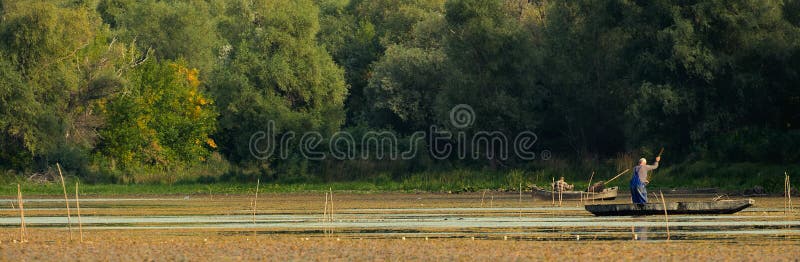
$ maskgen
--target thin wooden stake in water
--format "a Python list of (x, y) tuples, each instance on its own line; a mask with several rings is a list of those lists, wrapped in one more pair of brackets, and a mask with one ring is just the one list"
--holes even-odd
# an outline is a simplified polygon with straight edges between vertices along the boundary
[(483, 208), (484, 204), (484, 200), (487, 189), (484, 189), (481, 200), (481, 208)]
[(333, 216), (334, 212), (334, 204), (333, 193), (332, 188), (329, 188), (330, 200), (330, 207), (329, 211), (330, 221), (331, 224), (329, 224), (330, 228), (329, 227), (329, 232), (332, 236), (333, 230), (333, 224), (334, 220)]
[(323, 234), (326, 235), (327, 235), (327, 215), (328, 209), (327, 211), (328, 205), (328, 192), (325, 192), (325, 200), (324, 204), (322, 221), (323, 227)]
[(588, 198), (593, 191), (594, 191), (592, 188), (592, 182), (595, 171), (593, 171), (590, 176), (590, 177), (586, 192), (586, 198), (584, 198), (584, 194), (585, 193), (581, 192), (580, 197), (581, 204), (583, 204), (584, 199), (586, 199), (588, 203)]
[(791, 197), (791, 188), (792, 190), (791, 184), (791, 180), (789, 174), (788, 176), (788, 172), (785, 172), (786, 178), (786, 195), (788, 202), (789, 212), (790, 216), (794, 214), (792, 202)]
[(18, 200), (18, 204), (20, 212), (20, 222), (21, 220), (20, 229), (20, 242), (26, 242), (26, 234), (27, 236), (26, 227), (24, 213), (24, 208), (22, 196), (21, 191), (20, 184), (18, 184), (18, 197), (17, 195)]
[(784, 213), (785, 217), (788, 213), (787, 214), (788, 208), (788, 195), (787, 193), (789, 192), (788, 187), (788, 174), (789, 173), (785, 172), (784, 187)]
[(551, 192), (552, 202), (552, 206), (555, 206), (555, 181), (553, 176), (552, 178), (552, 185), (551, 183), (552, 187)]
[(667, 208), (665, 200), (663, 196), (663, 192), (660, 191), (660, 192), (662, 203), (664, 210), (666, 227), (667, 237), (667, 241), (671, 240), (670, 239), (670, 235), (669, 224)]
[(79, 226), (80, 241), (81, 243), (83, 242), (82, 223), (80, 207), (79, 200), (79, 183), (77, 182), (76, 181), (75, 190), (76, 206), (78, 218)]
[(323, 213), (323, 222), (327, 220), (327, 216), (328, 200), (328, 192), (325, 192), (325, 199)]
[(792, 206), (792, 178), (788, 176), (790, 175), (788, 174), (786, 174), (786, 183), (787, 187), (786, 192), (787, 190), (786, 195), (789, 196), (789, 213), (793, 215), (794, 215), (794, 206)]
[(256, 220), (257, 204), (258, 194), (260, 183), (260, 179), (257, 180), (257, 185), (255, 193), (255, 196), (253, 204), (253, 224), (256, 224)]
[(519, 216), (521, 219), (522, 213), (522, 205), (521, 207), (522, 201), (522, 185), (520, 182), (519, 187), (519, 199), (520, 211)]
[(563, 191), (565, 189), (561, 186), (558, 187), (559, 191), (558, 190), (559, 201), (558, 206), (560, 207), (562, 206), (563, 196)]
[(64, 180), (63, 175), (61, 171), (60, 165), (61, 164), (57, 163), (57, 167), (61, 181), (63, 190), (66, 208), (67, 214), (68, 222), (69, 236), (71, 241), (72, 239), (72, 233), (71, 220), (70, 209), (68, 201), (67, 193)]

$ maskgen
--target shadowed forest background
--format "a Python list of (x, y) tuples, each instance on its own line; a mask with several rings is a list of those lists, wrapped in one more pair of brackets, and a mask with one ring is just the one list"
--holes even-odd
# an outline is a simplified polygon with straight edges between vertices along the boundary
[[(742, 188), (758, 185), (778, 192), (785, 172), (800, 174), (800, 0), (751, 1), (737, 0), (677, 1), (655, 0), (560, 1), (476, 0), (188, 0), (182, 1), (86, 0), (42, 1), (0, 0), (0, 181), (18, 181), (35, 174), (53, 173), (57, 162), (72, 176), (91, 183), (199, 183), (263, 181), (285, 183), (313, 183), (361, 181), (377, 184), (398, 184), (397, 188), (430, 190), (516, 187), (517, 183), (549, 183), (553, 176), (584, 181), (596, 170), (595, 180), (606, 179), (634, 164), (640, 156), (651, 160), (662, 146), (667, 149), (655, 185)], [(348, 131), (356, 137), (369, 131), (388, 131), (406, 139), (415, 131), (427, 131), (429, 126), (470, 133), (482, 130), (500, 131), (510, 136), (530, 130), (538, 135), (535, 148), (551, 150), (553, 159), (529, 161), (493, 158), (436, 160), (424, 153), (411, 160), (370, 159), (309, 161), (292, 146), (263, 161), (250, 156), (249, 141), (253, 133), (266, 130), (269, 120), (274, 121), (277, 133), (318, 131), (328, 138), (337, 131)], [(473, 107), (476, 121), (466, 129), (455, 129), (449, 121), (449, 110), (460, 103)]]

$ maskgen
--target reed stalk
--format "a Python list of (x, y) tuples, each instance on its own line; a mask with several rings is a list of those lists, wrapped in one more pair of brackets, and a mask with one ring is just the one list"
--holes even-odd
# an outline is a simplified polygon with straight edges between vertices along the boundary
[(25, 219), (24, 212), (24, 208), (23, 201), (20, 184), (18, 184), (18, 195), (17, 195), (20, 214), (20, 242), (22, 243), (26, 242), (26, 235), (27, 235)]
[(70, 209), (68, 201), (67, 193), (66, 189), (63, 175), (59, 163), (56, 163), (60, 178), (64, 195), (65, 202), (67, 214), (68, 223), (69, 235), (69, 239), (71, 240), (73, 239), (72, 234), (71, 220)]
[(79, 230), (80, 242), (83, 243), (83, 242), (82, 221), (80, 208), (79, 199), (79, 183), (77, 182), (76, 181), (75, 190), (76, 207), (78, 218), (79, 226)]
[(669, 241), (671, 237), (670, 235), (669, 224), (668, 213), (666, 204), (665, 200), (663, 196), (663, 192), (660, 191), (662, 204), (664, 209), (665, 220), (667, 236), (667, 241)]

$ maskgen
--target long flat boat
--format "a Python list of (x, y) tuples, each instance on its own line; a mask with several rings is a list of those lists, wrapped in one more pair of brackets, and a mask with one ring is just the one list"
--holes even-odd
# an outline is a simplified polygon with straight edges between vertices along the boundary
[[(752, 199), (743, 199), (741, 200), (698, 201), (696, 202), (672, 202), (666, 203), (666, 210), (668, 214), (733, 214), (753, 205), (756, 201)], [(593, 214), (597, 216), (633, 216), (656, 215), (664, 215), (665, 206), (661, 203), (648, 203), (646, 204), (606, 204), (586, 205), (585, 209)]]
[(606, 188), (599, 192), (573, 191), (568, 191), (556, 192), (539, 188), (533, 188), (532, 193), (533, 198), (537, 199), (541, 199), (548, 200), (553, 199), (558, 200), (559, 198), (563, 200), (612, 200), (617, 197), (618, 187), (609, 187), (611, 188)]

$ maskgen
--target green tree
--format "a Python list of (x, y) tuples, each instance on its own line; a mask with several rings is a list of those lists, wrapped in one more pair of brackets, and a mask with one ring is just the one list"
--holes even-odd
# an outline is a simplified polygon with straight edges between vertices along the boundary
[(798, 28), (787, 21), (782, 3), (771, 1), (711, 1), (684, 3), (658, 2), (641, 5), (639, 34), (643, 40), (633, 51), (636, 56), (632, 59), (630, 75), (640, 81), (633, 89), (634, 100), (626, 111), (633, 121), (629, 132), (631, 141), (641, 141), (648, 134), (656, 134), (670, 144), (681, 145), (694, 151), (706, 148), (710, 139), (749, 126), (784, 130), (797, 114), (797, 102), (792, 100), (800, 92), (796, 84), (798, 80)]
[(532, 34), (536, 35), (541, 57), (535, 68), (546, 94), (543, 124), (542, 140), (556, 150), (570, 152), (579, 156), (589, 156), (597, 153), (611, 155), (625, 150), (623, 125), (626, 121), (623, 113), (632, 98), (625, 95), (632, 83), (626, 75), (630, 56), (636, 56), (629, 46), (635, 46), (638, 22), (629, 17), (637, 14), (638, 10), (632, 3), (625, 1), (571, 1), (567, 2), (552, 2), (542, 6), (542, 11), (547, 20), (533, 21)]
[(277, 135), (290, 131), (298, 132), (317, 131), (327, 134), (337, 131), (344, 121), (343, 103), (348, 91), (343, 78), (343, 70), (335, 64), (323, 46), (318, 44), (316, 36), (320, 26), (317, 6), (309, 1), (235, 1), (229, 3), (225, 18), (221, 21), (220, 29), (229, 44), (223, 53), (220, 69), (214, 73), (212, 91), (221, 111), (219, 122), (220, 130), (216, 136), (222, 151), (232, 160), (240, 163), (253, 161), (249, 146), (251, 136), (257, 132), (267, 130), (270, 121), (274, 121)]
[(365, 90), (369, 84), (373, 75), (371, 65), (379, 60), (389, 46), (400, 44), (412, 47), (434, 47), (440, 43), (441, 32), (435, 35), (430, 34), (442, 24), (444, 5), (442, 0), (408, 1), (387, 0), (371, 1), (352, 1), (320, 0), (322, 27), (319, 38), (332, 55), (335, 61), (345, 69), (345, 78), (350, 88), (350, 93), (345, 101), (348, 126), (366, 122), (374, 123), (375, 114), (372, 113), (374, 103)]
[(206, 75), (213, 69), (218, 48), (221, 43), (215, 26), (217, 21), (212, 13), (215, 3), (214, 1), (197, 0), (175, 1), (158, 1), (154, 0), (142, 1), (116, 0), (103, 0), (98, 5), (97, 9), (104, 21), (112, 27), (123, 42), (135, 42), (142, 52), (152, 47), (157, 57), (170, 60), (185, 59), (190, 66), (197, 68)]
[(450, 72), (444, 51), (435, 49), (410, 48), (399, 45), (389, 47), (383, 57), (372, 66), (373, 73), (366, 90), (368, 100), (373, 103), (371, 111), (373, 126), (387, 126), (397, 131), (408, 134), (416, 131), (427, 130), (430, 125), (436, 123), (435, 114), (436, 99), (442, 87), (446, 85), (447, 76)]
[[(442, 125), (457, 129), (450, 125), (450, 112), (456, 105), (465, 104), (473, 107), (475, 115), (473, 125), (459, 131), (499, 131), (512, 137), (518, 132), (526, 130), (536, 130), (541, 119), (540, 112), (542, 93), (533, 70), (537, 58), (531, 37), (509, 13), (499, 0), (465, 0), (463, 1), (447, 1), (446, 6), (446, 18), (448, 29), (451, 33), (447, 35), (445, 49), (449, 59), (456, 69), (449, 79), (438, 99), (437, 110)], [(490, 164), (495, 166), (497, 158), (490, 158)]]
[(94, 136), (94, 130), (101, 122), (91, 110), (87, 110), (91, 102), (102, 97), (119, 82), (116, 72), (121, 68), (121, 46), (108, 44), (107, 33), (96, 13), (85, 6), (43, 1), (6, 2), (0, 29), (0, 46), (23, 82), (20, 91), (33, 96), (26, 118), (27, 134), (37, 137), (26, 142), (25, 147), (28, 153), (21, 150), (21, 154), (31, 154), (38, 168), (45, 168), (54, 162), (76, 162), (70, 168), (76, 167), (85, 155), (85, 150), (91, 149)]
[(27, 85), (11, 63), (3, 55), (0, 59), (0, 147), (4, 148), (0, 154), (0, 161), (4, 167), (19, 169), (28, 168), (32, 163), (32, 155), (37, 152), (39, 140), (38, 126), (32, 120), (36, 119), (41, 109), (41, 105), (36, 101), (31, 87)]

